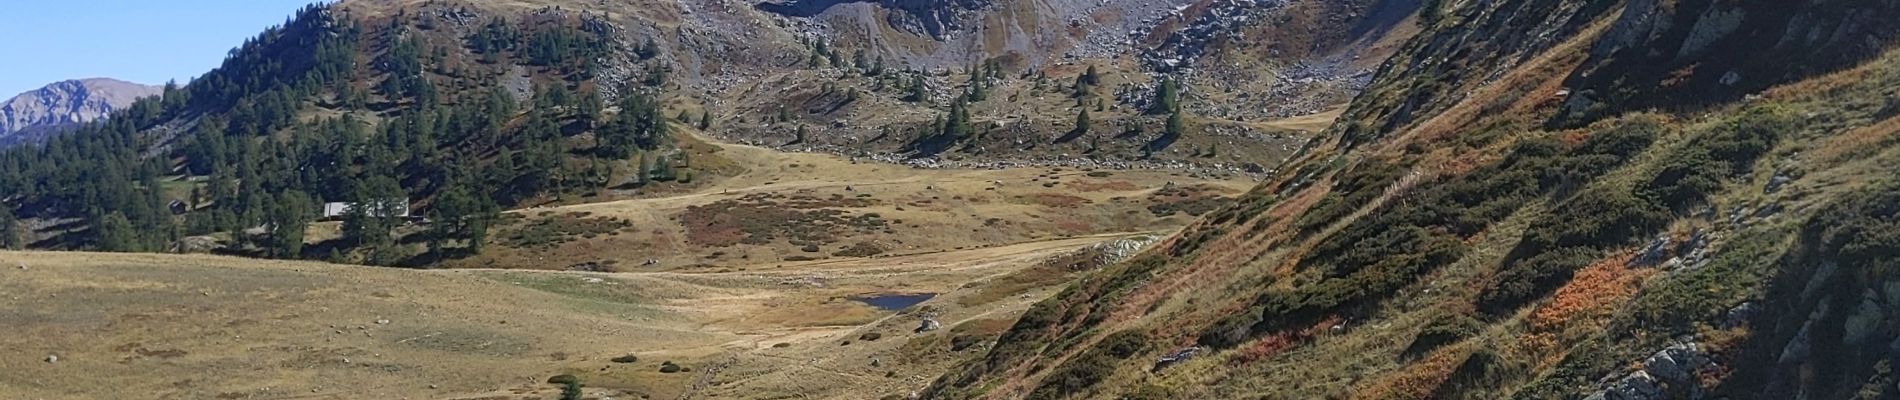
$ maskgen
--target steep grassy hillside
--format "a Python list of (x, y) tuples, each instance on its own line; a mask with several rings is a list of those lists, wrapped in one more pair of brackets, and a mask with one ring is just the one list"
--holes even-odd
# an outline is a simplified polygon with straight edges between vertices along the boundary
[(1803, 2), (1769, 5), (1722, 2), (1590, 2), (1526, 0), (1487, 2), (1429, 2), (1420, 19), (1427, 27), (1391, 59), (1335, 126), (1267, 183), (1146, 254), (1089, 276), (1026, 312), (987, 355), (939, 378), (925, 393), (931, 398), (1893, 398), (1896, 394), (1889, 350), (1898, 320), (1889, 294), (1895, 182), (1900, 58), (1890, 24), (1873, 22), (1896, 16), (1893, 1)]

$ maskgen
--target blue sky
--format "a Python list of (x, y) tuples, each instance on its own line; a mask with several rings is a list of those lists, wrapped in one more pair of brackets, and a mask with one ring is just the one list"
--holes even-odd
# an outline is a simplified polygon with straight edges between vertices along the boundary
[(182, 83), (217, 66), (229, 50), (270, 26), (280, 24), (297, 9), (316, 0), (32, 0), (7, 2), (0, 6), (0, 63), (0, 100), (59, 80), (98, 77), (107, 77), (157, 85), (173, 78)]

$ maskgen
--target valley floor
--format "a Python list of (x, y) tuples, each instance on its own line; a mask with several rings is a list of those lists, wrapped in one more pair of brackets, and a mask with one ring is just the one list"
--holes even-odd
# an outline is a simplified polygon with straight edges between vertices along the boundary
[[(629, 274), (482, 270), (421, 271), (221, 257), (87, 253), (0, 253), (5, 266), (0, 324), (10, 327), (0, 341), (0, 398), (452, 398), (555, 393), (543, 380), (563, 372), (581, 376), (591, 393), (674, 398), (701, 377), (733, 387), (793, 391), (813, 374), (859, 389), (915, 387), (912, 377), (888, 378), (868, 361), (909, 340), (922, 317), (879, 310), (849, 298), (870, 293), (943, 293), (926, 305), (947, 328), (969, 321), (1007, 318), (1048, 293), (1050, 288), (1033, 288), (969, 308), (958, 301), (986, 291), (982, 283), (1050, 257), (1117, 237), (1110, 235), (883, 259), (807, 263), (770, 271), (694, 274), (662, 273)], [(767, 368), (777, 373), (743, 380), (710, 370), (737, 358), (739, 368)], [(835, 342), (881, 330), (888, 340), (841, 348)], [(705, 397), (758, 398), (745, 391), (715, 386)], [(671, 361), (695, 371), (660, 374), (660, 364)], [(632, 364), (608, 361), (622, 355), (637, 355)]]
[[(1029, 305), (1049, 296), (1077, 273), (1130, 252), (1190, 221), (1189, 208), (1212, 207), (1252, 184), (1243, 180), (1200, 181), (1164, 171), (1066, 171), (1057, 169), (929, 170), (724, 144), (723, 155), (748, 171), (679, 195), (512, 211), (484, 255), (448, 263), (449, 269), (416, 270), (190, 255), (0, 252), (0, 374), (0, 398), (318, 399), (395, 398), (527, 399), (557, 397), (552, 375), (575, 374), (599, 398), (875, 398), (917, 390), (958, 360), (979, 353)], [(860, 300), (885, 294), (934, 295), (918, 306), (881, 309)], [(919, 332), (925, 320), (941, 329)], [(663, 374), (665, 362), (683, 369)]]

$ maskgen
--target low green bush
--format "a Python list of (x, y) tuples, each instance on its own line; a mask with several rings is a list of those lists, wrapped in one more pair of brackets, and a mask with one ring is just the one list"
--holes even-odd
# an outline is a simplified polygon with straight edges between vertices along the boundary
[(1783, 109), (1764, 106), (1749, 109), (1712, 129), (1667, 156), (1654, 176), (1643, 188), (1644, 194), (1674, 209), (1680, 210), (1706, 201), (1706, 197), (1719, 189), (1725, 180), (1748, 172), (1759, 157), (1766, 154), (1781, 137), (1797, 129), (1791, 113)]
[(1042, 384), (1029, 394), (1026, 398), (1037, 400), (1050, 400), (1063, 398), (1089, 390), (1112, 374), (1118, 365), (1124, 360), (1146, 349), (1147, 335), (1138, 331), (1129, 330), (1111, 334), (1079, 355), (1065, 363), (1043, 380)]
[(1479, 334), (1484, 327), (1483, 323), (1470, 315), (1460, 313), (1449, 315), (1442, 315), (1433, 319), (1415, 336), (1413, 340), (1401, 354), (1407, 358), (1415, 358), (1420, 357), (1438, 348)]

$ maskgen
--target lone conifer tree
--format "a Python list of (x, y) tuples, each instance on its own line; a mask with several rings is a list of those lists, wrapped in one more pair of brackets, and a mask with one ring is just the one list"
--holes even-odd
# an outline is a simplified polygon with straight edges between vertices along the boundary
[(1177, 110), (1168, 117), (1165, 127), (1165, 135), (1172, 137), (1177, 137), (1184, 133), (1185, 129), (1185, 126), (1181, 112)]
[(21, 225), (13, 213), (10, 207), (0, 203), (0, 249), (15, 250), (22, 250), (25, 246), (25, 236), (20, 228)]
[(1076, 120), (1075, 132), (1080, 133), (1086, 133), (1089, 129), (1090, 122), (1091, 123), (1088, 110), (1085, 108), (1078, 113)]
[(1154, 101), (1148, 112), (1151, 114), (1160, 114), (1174, 112), (1178, 110), (1179, 106), (1179, 84), (1172, 78), (1165, 78), (1160, 83), (1157, 88)]
[(909, 88), (909, 93), (905, 100), (912, 102), (922, 102), (928, 99), (926, 84), (924, 79), (920, 73), (914, 76)]
[(561, 398), (563, 400), (581, 400), (583, 396), (582, 387), (578, 380), (567, 380), (564, 384), (562, 391)]
[(267, 249), (272, 257), (289, 259), (298, 257), (302, 252), (305, 231), (310, 221), (313, 211), (308, 196), (303, 193), (295, 191), (287, 191), (276, 196), (268, 212), (266, 224), (269, 237)]

